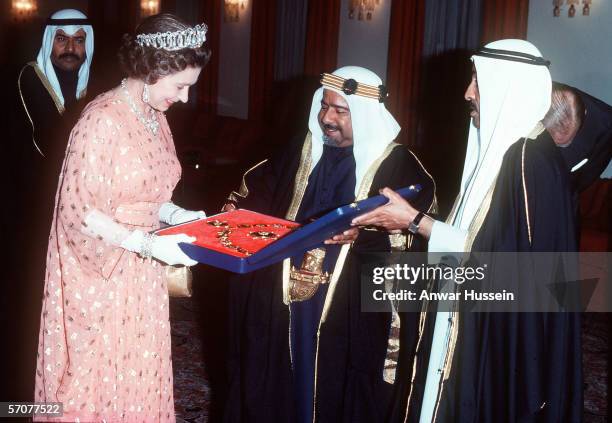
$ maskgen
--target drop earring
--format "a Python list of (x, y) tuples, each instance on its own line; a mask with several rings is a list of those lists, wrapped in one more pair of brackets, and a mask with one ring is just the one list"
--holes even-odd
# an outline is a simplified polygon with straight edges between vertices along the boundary
[(148, 104), (149, 102), (149, 86), (145, 83), (143, 87), (142, 98), (143, 103)]

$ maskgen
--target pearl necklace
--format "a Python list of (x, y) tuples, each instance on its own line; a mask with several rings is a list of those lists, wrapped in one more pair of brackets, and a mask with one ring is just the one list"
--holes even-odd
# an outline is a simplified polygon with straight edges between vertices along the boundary
[(137, 118), (153, 135), (157, 135), (159, 127), (159, 123), (157, 120), (157, 116), (155, 112), (153, 113), (151, 118), (148, 118), (138, 109), (129, 92), (126, 83), (127, 79), (125, 77), (121, 82), (121, 86), (131, 111), (135, 114)]

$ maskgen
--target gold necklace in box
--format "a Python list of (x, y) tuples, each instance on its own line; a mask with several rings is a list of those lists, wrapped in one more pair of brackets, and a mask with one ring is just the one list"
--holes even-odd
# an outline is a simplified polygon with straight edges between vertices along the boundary
[[(268, 228), (279, 229), (283, 228), (291, 230), (297, 229), (295, 227), (278, 223), (269, 224), (261, 223), (249, 224), (251, 223), (244, 223), (238, 224), (234, 227), (230, 226), (228, 222), (217, 220), (213, 220), (206, 223), (212, 226), (222, 228), (217, 234), (220, 244), (227, 248), (248, 256), (252, 255), (253, 253), (240, 246), (235, 245), (230, 239), (233, 229), (251, 228), (260, 229)], [(262, 239), (266, 240), (271, 239), (277, 239), (281, 236), (274, 231), (266, 230), (255, 230), (247, 233), (247, 236), (253, 239)]]

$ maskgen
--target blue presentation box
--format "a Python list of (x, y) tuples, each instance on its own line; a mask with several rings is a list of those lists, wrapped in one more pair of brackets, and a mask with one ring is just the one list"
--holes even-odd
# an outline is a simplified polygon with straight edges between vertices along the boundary
[[(193, 244), (183, 243), (179, 244), (182, 250), (191, 258), (196, 261), (233, 272), (243, 274), (271, 265), (291, 256), (302, 255), (307, 251), (322, 245), (325, 240), (350, 228), (351, 221), (355, 218), (378, 207), (387, 203), (387, 198), (379, 195), (335, 209), (312, 222), (304, 225), (273, 242), (260, 250), (247, 257), (238, 257)], [(421, 189), (420, 185), (414, 185), (395, 191), (408, 200), (415, 198)], [(212, 217), (219, 219), (228, 213), (222, 213)]]

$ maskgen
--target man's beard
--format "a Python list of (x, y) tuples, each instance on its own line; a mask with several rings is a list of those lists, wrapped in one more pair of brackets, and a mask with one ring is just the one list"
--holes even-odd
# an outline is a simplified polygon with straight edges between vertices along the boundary
[(338, 144), (338, 142), (334, 139), (324, 134), (323, 133), (323, 138), (322, 136), (323, 142), (324, 144), (329, 146), (336, 147)]
[[(337, 147), (340, 142), (337, 141), (333, 138), (327, 135), (323, 132), (323, 137), (322, 135), (323, 143), (326, 145), (334, 147)], [(326, 124), (323, 125), (323, 131), (325, 131), (326, 129), (330, 129), (334, 130), (339, 131), (339, 128), (337, 126)]]
[[(474, 126), (478, 129), (480, 129), (479, 110), (478, 106), (475, 101), (471, 100), (468, 104), (468, 108), (471, 119)], [(476, 113), (473, 116), (472, 113)]]
[(478, 113), (478, 108), (475, 102), (473, 101), (469, 101), (468, 105), (469, 113), (476, 112)]

